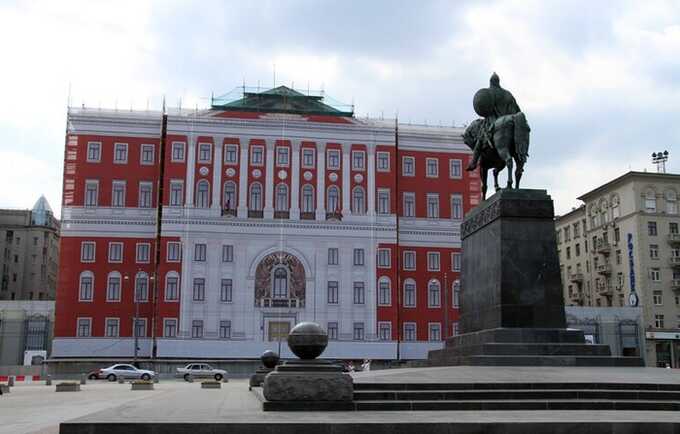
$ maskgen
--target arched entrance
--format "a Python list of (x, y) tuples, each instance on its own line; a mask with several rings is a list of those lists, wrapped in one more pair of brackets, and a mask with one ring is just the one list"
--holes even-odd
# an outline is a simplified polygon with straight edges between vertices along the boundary
[(255, 274), (255, 306), (260, 308), (273, 307), (304, 308), (305, 304), (305, 287), (306, 283), (304, 266), (296, 256), (286, 252), (278, 251), (265, 256), (257, 266)]

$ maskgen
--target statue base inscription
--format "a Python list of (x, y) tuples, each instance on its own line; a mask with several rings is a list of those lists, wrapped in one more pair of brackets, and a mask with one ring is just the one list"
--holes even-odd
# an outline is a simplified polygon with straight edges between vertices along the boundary
[(553, 202), (545, 190), (507, 189), (498, 192), (471, 211), (465, 219), (461, 227), (463, 258), (462, 262), (460, 335), (449, 338), (442, 350), (431, 351), (428, 358), (431, 365), (543, 365), (569, 366), (643, 366), (642, 358), (634, 357), (611, 357), (609, 345), (586, 345), (583, 331), (566, 329), (565, 313), (555, 235)]
[(264, 398), (271, 401), (353, 401), (353, 381), (350, 375), (342, 372), (342, 367), (323, 360), (295, 360), (279, 366), (265, 377), (263, 391)]

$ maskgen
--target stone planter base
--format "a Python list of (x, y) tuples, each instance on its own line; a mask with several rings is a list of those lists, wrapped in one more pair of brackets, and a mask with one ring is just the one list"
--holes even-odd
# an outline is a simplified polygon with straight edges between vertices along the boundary
[(131, 385), (131, 390), (154, 390), (154, 384), (152, 383), (138, 383), (132, 382)]
[(202, 382), (201, 384), (201, 388), (204, 389), (221, 389), (221, 383), (219, 382)]
[(56, 385), (56, 392), (77, 392), (81, 390), (80, 385), (79, 383), (60, 383)]

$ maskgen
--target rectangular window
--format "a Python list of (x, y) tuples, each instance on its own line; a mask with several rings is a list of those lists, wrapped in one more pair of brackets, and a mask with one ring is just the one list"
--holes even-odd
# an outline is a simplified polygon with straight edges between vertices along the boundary
[(231, 337), (231, 321), (229, 320), (221, 320), (220, 322), (219, 335), (220, 339), (230, 339)]
[(332, 170), (340, 169), (340, 151), (336, 149), (331, 149), (326, 151), (327, 155), (327, 169)]
[(260, 166), (264, 164), (264, 146), (250, 146), (250, 164), (256, 166)]
[(305, 168), (314, 168), (315, 166), (315, 149), (311, 148), (303, 148), (302, 151), (302, 167)]
[(181, 242), (167, 242), (167, 259), (166, 257), (167, 262), (181, 262)]
[(212, 160), (212, 143), (198, 143), (198, 163), (210, 163)]
[(453, 282), (452, 293), (452, 307), (457, 309), (460, 305), (460, 282), (461, 281), (457, 280)]
[(184, 162), (185, 158), (185, 142), (172, 142), (171, 158), (171, 162)]
[(119, 242), (109, 242), (108, 261), (110, 263), (122, 263), (123, 255), (123, 243)]
[(120, 298), (121, 294), (121, 280), (120, 275), (109, 275), (107, 283), (106, 302), (118, 302), (122, 299)]
[(439, 252), (427, 252), (427, 259), (428, 271), (440, 271), (440, 256)]
[(390, 282), (385, 279), (379, 281), (378, 286), (378, 304), (381, 306), (387, 306), (391, 305), (391, 291)]
[(179, 298), (179, 280), (177, 276), (166, 276), (166, 280), (165, 301), (177, 301)]
[(651, 221), (649, 222), (648, 223), (648, 235), (651, 236), (657, 236), (658, 232), (657, 231), (657, 225), (655, 221)]
[(428, 286), (428, 308), (437, 308), (441, 306), (441, 288), (439, 282), (435, 281), (431, 281)]
[(356, 248), (353, 251), (353, 265), (356, 266), (363, 266), (365, 263), (364, 249)]
[(207, 248), (206, 244), (197, 243), (196, 245), (195, 243), (194, 256), (194, 261), (199, 262), (205, 262), (206, 260)]
[(154, 165), (154, 148), (155, 148), (153, 144), (141, 144), (140, 161), (140, 165)]
[(403, 256), (403, 266), (404, 270), (415, 270), (416, 268), (416, 252), (414, 251), (404, 251)]
[(378, 325), (378, 336), (379, 340), (383, 341), (387, 341), (391, 340), (392, 335), (391, 330), (391, 322), (379, 322)]
[(192, 296), (193, 301), (205, 301), (205, 278), (194, 278), (193, 281), (193, 298)]
[(136, 263), (150, 263), (150, 243), (136, 243)]
[(353, 287), (353, 300), (354, 304), (365, 304), (365, 289), (364, 282), (354, 282)]
[(426, 158), (426, 176), (429, 178), (434, 178), (438, 177), (438, 159), (434, 158)]
[(118, 180), (112, 182), (112, 188), (111, 207), (125, 207), (126, 182)]
[(139, 189), (138, 206), (141, 208), (148, 208), (152, 207), (152, 191), (153, 187), (151, 182), (139, 182)]
[(365, 152), (363, 151), (353, 151), (351, 152), (352, 162), (352, 170), (359, 171), (363, 171), (365, 168)]
[(656, 244), (651, 244), (650, 243), (649, 248), (650, 259), (658, 260), (659, 258), (659, 246)]
[(678, 223), (674, 222), (670, 222), (669, 225), (669, 233), (672, 234), (678, 234), (679, 232), (679, 227)]
[(337, 340), (338, 338), (338, 323), (336, 322), (328, 322), (327, 327), (328, 339), (331, 340)]
[(87, 162), (95, 162), (97, 163), (101, 161), (101, 146), (102, 146), (100, 142), (89, 142), (87, 148)]
[(404, 340), (407, 341), (416, 341), (416, 323), (410, 322), (405, 322), (403, 328), (404, 326)]
[(183, 206), (183, 200), (184, 184), (182, 180), (171, 180), (170, 183), (170, 193), (169, 206)]
[(458, 194), (452, 194), (451, 197), (451, 219), (459, 220), (463, 218), (463, 200), (462, 195)]
[(136, 277), (135, 282), (135, 287), (134, 300), (138, 302), (144, 302), (148, 301), (148, 279), (145, 274), (141, 274)]
[(93, 279), (92, 275), (83, 275), (80, 277), (79, 292), (79, 301), (93, 301)]
[(457, 321), (452, 323), (452, 336), (456, 336), (459, 335), (459, 324)]
[(203, 320), (192, 320), (192, 338), (202, 338), (203, 336)]
[(461, 271), (462, 256), (461, 253), (456, 252), (451, 254), (452, 262), (452, 271), (457, 272)]
[(328, 265), (338, 265), (339, 263), (339, 252), (338, 248), (329, 248), (328, 251)]
[(439, 323), (429, 323), (428, 338), (429, 341), (440, 341), (441, 339), (441, 324)]
[(402, 175), (405, 176), (415, 176), (415, 157), (409, 156), (407, 156), (402, 158)]
[(458, 159), (450, 159), (449, 162), (449, 175), (451, 179), (461, 179), (462, 177), (462, 160)]
[(128, 143), (114, 143), (114, 164), (123, 164), (127, 163), (128, 157)]
[(339, 289), (338, 282), (336, 281), (328, 281), (327, 286), (327, 292), (328, 304), (338, 304), (339, 293)]
[(233, 144), (224, 145), (224, 164), (238, 164), (238, 146)]
[(233, 245), (223, 245), (222, 248), (222, 262), (226, 263), (230, 263), (234, 262), (234, 252)]
[(656, 290), (654, 291), (653, 292), (653, 301), (654, 305), (660, 306), (663, 305), (662, 295), (662, 291), (660, 290)]
[(284, 146), (279, 146), (277, 147), (276, 148), (276, 162), (277, 166), (282, 166), (287, 167), (289, 164), (289, 158), (290, 150), (288, 147)]
[(177, 334), (177, 320), (173, 318), (174, 319), (165, 319), (163, 320), (164, 328), (164, 332), (163, 336), (166, 338), (175, 338)]
[(435, 194), (427, 193), (427, 218), (439, 218), (439, 195)]
[(405, 192), (403, 195), (403, 213), (404, 217), (415, 217), (415, 193), (409, 192)]
[(383, 215), (388, 215), (391, 213), (390, 200), (390, 189), (378, 189), (377, 196), (377, 213)]
[(389, 152), (377, 152), (376, 155), (377, 167), (377, 171), (380, 172), (388, 172), (390, 169), (390, 156)]
[(87, 241), (89, 242), (81, 242), (81, 263), (90, 263), (95, 262), (95, 250), (96, 244), (93, 242)]
[(660, 328), (660, 329), (664, 328), (664, 315), (662, 314), (656, 314), (655, 317), (655, 328)]
[(404, 307), (416, 307), (416, 287), (413, 281), (410, 280), (404, 283)]
[(660, 268), (651, 268), (650, 271), (650, 279), (655, 282), (657, 282), (661, 281), (660, 272)]
[(231, 303), (232, 301), (233, 286), (232, 279), (221, 279), (220, 301), (226, 303)]
[(77, 336), (80, 337), (90, 337), (91, 335), (91, 318), (78, 318), (77, 321)]
[(378, 264), (377, 264), (379, 268), (390, 268), (391, 266), (391, 249), (387, 248), (380, 248), (377, 252), (377, 260)]
[(119, 335), (119, 319), (117, 318), (106, 318), (105, 336), (108, 337), (118, 337)]
[(364, 340), (364, 323), (362, 322), (357, 322), (353, 323), (353, 340)]
[(86, 180), (85, 185), (85, 189), (84, 206), (89, 207), (94, 207), (98, 206), (98, 190), (99, 182), (96, 180)]

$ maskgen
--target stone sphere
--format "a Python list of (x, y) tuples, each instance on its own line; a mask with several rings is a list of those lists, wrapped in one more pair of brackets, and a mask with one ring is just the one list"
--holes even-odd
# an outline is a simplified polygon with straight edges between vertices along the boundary
[(263, 366), (267, 368), (271, 369), (275, 368), (278, 363), (280, 358), (278, 354), (271, 350), (267, 350), (263, 352), (260, 358)]
[(316, 358), (322, 354), (328, 343), (328, 334), (317, 323), (311, 322), (301, 322), (294, 327), (290, 332), (287, 339), (288, 345), (292, 352), (301, 359), (306, 360), (311, 360)]
[(484, 117), (491, 116), (494, 112), (494, 99), (492, 94), (490, 90), (486, 88), (482, 88), (476, 92), (473, 98), (473, 106), (475, 111), (479, 116)]

